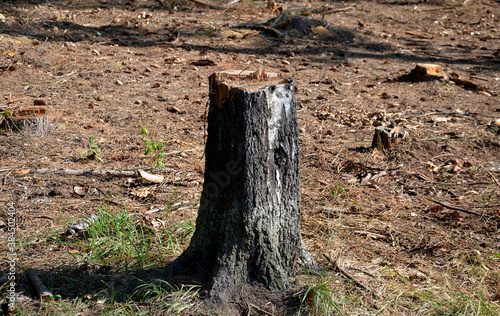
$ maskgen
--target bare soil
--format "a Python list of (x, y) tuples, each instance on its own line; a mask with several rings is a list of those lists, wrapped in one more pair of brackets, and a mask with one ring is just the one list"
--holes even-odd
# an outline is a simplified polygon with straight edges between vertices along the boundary
[[(296, 80), (302, 188), (302, 231), (305, 244), (320, 265), (329, 266), (323, 254), (338, 259), (339, 266), (376, 293), (377, 297), (343, 279), (336, 286), (357, 298), (360, 308), (346, 307), (352, 315), (381, 310), (388, 315), (434, 314), (435, 310), (406, 293), (424, 288), (432, 297), (454, 287), (472, 298), (480, 297), (500, 311), (500, 136), (487, 127), (500, 118), (500, 3), (494, 0), (438, 1), (316, 1), (279, 3), (288, 8), (312, 7), (315, 19), (328, 21), (337, 33), (292, 31), (281, 37), (258, 30), (231, 29), (232, 24), (268, 20), (277, 15), (262, 2), (150, 1), (17, 0), (0, 2), (0, 111), (10, 111), (35, 105), (46, 107), (51, 125), (48, 135), (38, 136), (5, 131), (0, 135), (0, 228), (2, 269), (6, 274), (7, 204), (13, 202), (16, 209), (18, 237), (23, 239), (18, 274), (30, 267), (63, 275), (83, 275), (82, 263), (73, 263), (70, 245), (52, 247), (46, 236), (61, 234), (72, 223), (79, 223), (102, 207), (103, 200), (125, 205), (131, 213), (141, 214), (151, 222), (160, 213), (145, 213), (174, 201), (183, 203), (181, 208), (164, 216), (162, 220), (194, 222), (203, 181), (205, 129), (209, 75), (220, 70), (243, 70), (277, 72)], [(163, 185), (139, 184), (126, 178), (26, 173), (35, 168), (62, 169), (137, 170), (151, 165), (139, 130), (147, 128), (150, 136), (167, 143), (163, 169), (155, 172), (166, 177)], [(418, 63), (440, 64), (448, 75), (453, 73), (478, 86), (462, 86), (442, 79), (414, 80), (407, 76)], [(395, 124), (409, 135), (399, 144), (384, 151), (370, 149), (375, 126)], [(273, 301), (272, 308), (262, 299), (253, 305), (247, 302), (238, 305), (249, 314), (283, 314), (291, 303), (282, 298)], [(91, 134), (100, 150), (97, 159), (86, 159), (82, 151), (88, 147)], [(53, 292), (69, 301), (78, 295), (53, 288)], [(395, 296), (405, 304), (392, 303)], [(199, 307), (197, 313), (209, 314)]]

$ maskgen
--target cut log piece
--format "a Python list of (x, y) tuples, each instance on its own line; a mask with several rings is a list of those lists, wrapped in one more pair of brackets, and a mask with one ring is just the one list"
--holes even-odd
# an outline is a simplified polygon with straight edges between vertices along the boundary
[(302, 243), (300, 228), (300, 185), (298, 133), (294, 84), (273, 77), (260, 71), (252, 74), (244, 74), (240, 72), (228, 72), (216, 73), (209, 77), (210, 103), (208, 119), (208, 136), (205, 150), (206, 162), (203, 190), (194, 234), (188, 247), (181, 256), (170, 264), (169, 269), (174, 279), (176, 275), (188, 276), (205, 284), (211, 302), (226, 303), (232, 301), (241, 288), (255, 282), (271, 289), (285, 289), (289, 285), (288, 278), (298, 273), (301, 267), (315, 267), (314, 262)]
[(18, 109), (11, 115), (8, 115), (1, 124), (0, 128), (10, 130), (14, 132), (21, 132), (29, 134), (43, 135), (47, 135), (49, 128), (49, 122), (47, 114), (47, 110), (43, 107), (28, 107), (30, 108)]

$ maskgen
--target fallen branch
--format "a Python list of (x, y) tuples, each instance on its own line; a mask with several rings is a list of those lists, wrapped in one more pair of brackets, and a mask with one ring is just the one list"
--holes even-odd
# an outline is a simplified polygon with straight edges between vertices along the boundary
[(457, 85), (463, 87), (463, 88), (475, 91), (487, 91), (485, 87), (478, 85), (469, 81), (458, 78), (452, 78), (454, 77), (448, 79), (453, 82)]
[[(350, 11), (356, 9), (353, 7), (345, 7), (341, 8), (333, 8), (320, 13), (325, 15), (334, 13)], [(314, 12), (317, 13), (319, 12)]]
[(108, 177), (116, 177), (120, 178), (125, 177), (137, 177), (138, 173), (136, 171), (132, 171), (124, 170), (126, 171), (114, 170), (97, 170), (89, 169), (91, 170), (68, 169), (63, 168), (53, 169), (45, 169), (28, 169), (12, 171), (14, 175), (40, 174), (60, 174), (76, 176), (85, 176)]
[(357, 215), (370, 216), (379, 217), (386, 216), (383, 214), (377, 214), (361, 212), (356, 212), (340, 210), (333, 208), (328, 207), (324, 207), (323, 210), (328, 211), (338, 212), (339, 213), (353, 215)]
[(218, 10), (222, 8), (218, 6), (213, 4), (204, 2), (205, 1), (195, 0), (189, 0), (190, 2), (194, 2), (193, 3), (203, 7), (209, 7), (207, 8)]
[(34, 293), (35, 293), (38, 298), (42, 299), (52, 297), (53, 295), (44, 285), (40, 279), (35, 269), (31, 268), (26, 271), (26, 273), (27, 277)]
[[(466, 213), (472, 215), (474, 215), (482, 217), (483, 215), (483, 214), (458, 207), (452, 206), (436, 200), (426, 197), (426, 199), (442, 206), (449, 209), (458, 211)], [(492, 219), (499, 220), (500, 218), (497, 217), (493, 215), (490, 216)]]

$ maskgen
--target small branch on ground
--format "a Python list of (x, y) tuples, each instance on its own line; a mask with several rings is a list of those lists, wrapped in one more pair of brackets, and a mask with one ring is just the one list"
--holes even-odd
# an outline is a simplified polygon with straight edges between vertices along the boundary
[[(483, 215), (483, 214), (458, 207), (452, 206), (436, 200), (429, 198), (426, 197), (426, 199), (442, 206), (449, 209), (458, 211), (466, 213), (472, 215), (474, 215), (482, 217)], [(490, 218), (492, 219), (499, 220), (500, 218), (497, 217), (493, 215), (491, 215)]]
[(328, 211), (338, 212), (338, 213), (354, 215), (361, 215), (366, 216), (381, 217), (386, 215), (384, 214), (379, 214), (360, 212), (354, 212), (350, 211), (338, 210), (334, 208), (328, 207), (324, 207), (323, 210)]
[(222, 8), (218, 6), (213, 4), (198, 0), (189, 0), (190, 2), (194, 2), (193, 3), (203, 7), (209, 7), (207, 8), (218, 10)]
[(91, 170), (68, 169), (63, 168), (53, 169), (45, 169), (33, 169), (15, 170), (12, 174), (16, 175), (39, 174), (60, 174), (74, 176), (85, 176), (108, 177), (137, 177), (138, 175), (137, 171), (103, 170), (97, 170), (89, 169)]
[(356, 9), (353, 7), (346, 7), (342, 8), (335, 8), (327, 10), (322, 14), (330, 14), (334, 13), (350, 11)]
[(329, 263), (332, 269), (336, 270), (338, 271), (348, 279), (352, 281), (354, 284), (363, 289), (369, 292), (373, 295), (376, 296), (376, 295), (373, 291), (357, 280), (352, 276), (340, 267), (337, 263), (337, 261), (332, 260), (328, 255), (324, 254), (323, 255)]
[(257, 309), (261, 314), (261, 315), (263, 314), (273, 316), (277, 315), (273, 313), (271, 313), (253, 304), (249, 304), (249, 307)]
[(498, 181), (494, 176), (488, 169), (487, 172), (492, 178), (496, 184), (500, 187), (500, 183)]

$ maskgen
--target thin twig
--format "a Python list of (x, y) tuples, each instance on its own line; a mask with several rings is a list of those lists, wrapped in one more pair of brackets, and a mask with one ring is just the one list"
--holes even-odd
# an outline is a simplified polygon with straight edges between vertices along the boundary
[(365, 290), (371, 292), (373, 295), (374, 293), (363, 284), (357, 280), (340, 267), (337, 263), (337, 262), (332, 260), (328, 255), (324, 254), (323, 255), (330, 264), (332, 268), (337, 270), (342, 274), (348, 279), (352, 281), (353, 281), (353, 283)]
[(16, 167), (10, 167), (12, 168), (8, 168), (0, 169), (0, 172), (7, 172), (5, 171), (11, 172), (11, 171), (16, 169)]
[(13, 171), (12, 168), (4, 177), (2, 181), (2, 186), (6, 184), (7, 179)]
[(201, 6), (210, 8), (211, 9), (222, 9), (219, 6), (209, 3), (204, 2), (200, 0), (189, 0), (189, 1)]
[[(187, 152), (191, 152), (197, 150), (198, 148), (194, 149), (181, 150), (164, 153), (163, 152), (163, 156), (167, 156), (174, 155)], [(127, 161), (136, 159), (140, 159), (151, 158), (151, 156), (149, 155), (140, 155), (142, 156), (138, 156), (125, 160)]]
[(332, 159), (331, 165), (332, 165), (334, 164), (336, 160), (339, 156), (343, 149), (345, 149), (345, 147), (342, 147), (337, 154), (333, 160)]
[(168, 209), (168, 210), (172, 211), (185, 209), (191, 207), (197, 207), (198, 203), (192, 204), (188, 203), (188, 201), (184, 201), (186, 202), (179, 202), (169, 205), (167, 203), (167, 205), (163, 207), (155, 208), (145, 212), (144, 214), (151, 214), (166, 210)]
[[(31, 169), (17, 170), (13, 171), (14, 176), (15, 175), (40, 174), (59, 174), (77, 176), (85, 176), (108, 177), (137, 177), (138, 175), (137, 171), (119, 170), (101, 170), (91, 169), (87, 170), (73, 169), (58, 168), (54, 169), (48, 169), (42, 168), (40, 169)], [(174, 170), (172, 169), (162, 168), (168, 171)]]
[(455, 10), (458, 8), (455, 6), (450, 6), (446, 7), (436, 8), (424, 10), (422, 11), (428, 12), (433, 11), (450, 10)]
[(460, 211), (471, 215), (482, 216), (482, 214), (472, 211), (458, 207), (447, 204), (444, 203), (427, 197), (425, 198), (433, 202), (449, 209)]
[[(426, 197), (426, 199), (427, 199), (433, 202), (449, 209), (460, 211), (471, 215), (474, 215), (482, 217), (483, 215), (483, 214), (458, 207), (446, 204), (442, 202)], [(498, 220), (499, 218), (493, 215), (491, 215), (491, 218), (494, 219)]]
[(477, 76), (470, 76), (470, 78), (475, 79), (486, 81), (490, 81), (489, 80), (488, 78), (485, 78)]
[(232, 1), (225, 6), (228, 7), (240, 1), (241, 0), (234, 0)]
[(323, 13), (324, 15), (329, 14), (341, 12), (344, 12), (356, 9), (353, 7), (344, 7), (342, 8), (334, 8), (327, 10), (324, 12)]
[(500, 183), (498, 181), (489, 170), (486, 170), (487, 172), (492, 178), (496, 184), (500, 187)]
[(338, 210), (334, 208), (328, 207), (327, 207), (322, 208), (326, 211), (332, 211), (342, 213), (342, 214), (357, 215), (372, 216), (377, 217), (386, 216), (383, 214), (378, 214), (359, 212), (354, 212), (348, 211)]
[(355, 268), (356, 267), (351, 267), (351, 269), (358, 271), (369, 276), (373, 278), (374, 278), (376, 277), (372, 274), (361, 269)]
[(249, 306), (254, 308), (258, 310), (258, 311), (267, 315), (274, 316), (277, 314), (271, 313), (253, 304), (249, 304)]

